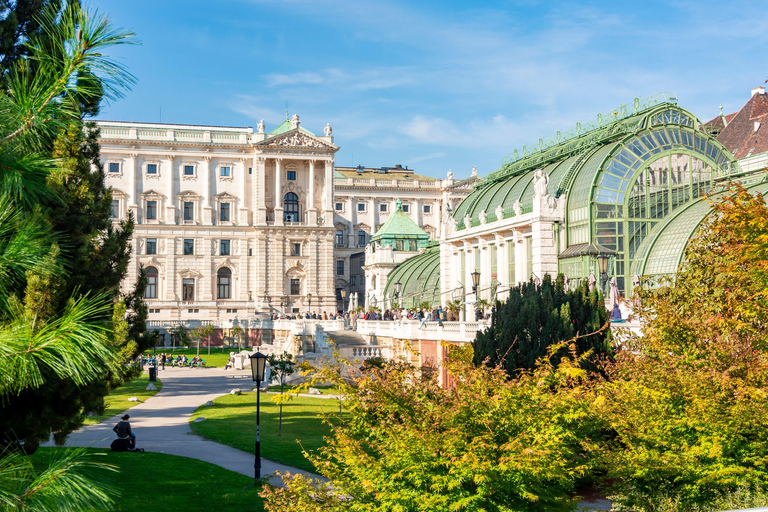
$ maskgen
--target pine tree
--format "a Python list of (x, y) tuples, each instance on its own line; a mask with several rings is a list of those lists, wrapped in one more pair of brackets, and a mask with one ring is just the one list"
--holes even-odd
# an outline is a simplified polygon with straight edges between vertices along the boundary
[[(522, 370), (531, 370), (538, 359), (547, 355), (549, 347), (561, 341), (567, 341), (576, 337), (575, 346), (579, 355), (591, 350), (595, 356), (611, 355), (611, 336), (608, 328), (609, 314), (603, 304), (602, 298), (597, 291), (590, 293), (585, 282), (575, 291), (565, 292), (562, 274), (553, 283), (549, 275), (545, 275), (543, 282), (538, 286), (531, 280), (512, 289), (506, 302), (497, 301), (492, 317), (491, 325), (486, 331), (478, 333), (474, 345), (474, 363), (478, 365), (484, 363), (493, 366), (501, 364), (510, 376), (515, 376)], [(558, 353), (552, 358), (555, 364), (562, 354)]]

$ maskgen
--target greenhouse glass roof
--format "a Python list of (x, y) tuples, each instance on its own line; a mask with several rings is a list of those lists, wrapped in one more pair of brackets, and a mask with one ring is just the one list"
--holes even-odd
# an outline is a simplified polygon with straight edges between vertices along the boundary
[(440, 291), (440, 247), (435, 243), (422, 253), (407, 260), (399, 265), (389, 274), (384, 291), (384, 297), (395, 297), (395, 283), (401, 282), (401, 296), (400, 304), (406, 307), (416, 307), (422, 302), (427, 301), (433, 303), (439, 303)]

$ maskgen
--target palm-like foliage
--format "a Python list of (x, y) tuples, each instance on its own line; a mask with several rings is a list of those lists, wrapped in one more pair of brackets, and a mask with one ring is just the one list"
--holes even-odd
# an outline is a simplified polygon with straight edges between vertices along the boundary
[[(57, 162), (47, 155), (46, 147), (68, 123), (81, 119), (80, 105), (91, 103), (101, 97), (114, 100), (133, 79), (121, 65), (104, 54), (105, 50), (116, 45), (132, 43), (135, 34), (114, 28), (105, 15), (79, 7), (79, 2), (72, 2), (58, 15), (55, 9), (48, 9), (40, 19), (42, 34), (29, 39), (30, 57), (12, 69), (7, 78), (7, 89), (0, 92), (0, 255), (0, 400), (43, 384), (46, 375), (54, 374), (82, 386), (116, 363), (105, 342), (106, 324), (112, 307), (104, 297), (73, 297), (57, 318), (41, 321), (16, 298), (29, 275), (63, 271), (50, 256), (55, 249), (55, 238), (35, 214), (37, 204), (53, 196), (46, 185), (46, 178)], [(0, 510), (76, 511), (107, 508), (111, 502), (112, 491), (93, 479), (90, 470), (99, 466), (87, 461), (77, 452), (68, 454), (41, 472), (36, 471), (26, 457), (11, 450), (0, 454)]]

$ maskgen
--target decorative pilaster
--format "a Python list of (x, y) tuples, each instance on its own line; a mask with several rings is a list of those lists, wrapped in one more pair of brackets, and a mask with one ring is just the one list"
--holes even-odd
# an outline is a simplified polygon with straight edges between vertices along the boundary
[(324, 223), (327, 228), (333, 226), (334, 217), (333, 216), (333, 161), (325, 161), (324, 200)]
[(275, 187), (274, 210), (274, 225), (279, 226), (284, 225), (282, 201), (282, 159), (280, 158), (275, 159), (276, 164), (275, 173)]
[(307, 187), (308, 191), (307, 216), (308, 216), (307, 221), (310, 226), (315, 226), (317, 223), (317, 210), (315, 206), (315, 160), (309, 160), (309, 178)]
[(176, 208), (175, 203), (176, 198), (175, 185), (176, 178), (175, 165), (175, 156), (170, 154), (166, 156), (164, 164), (165, 168), (163, 171), (167, 177), (167, 199), (165, 202), (166, 209), (165, 222), (174, 224), (177, 223), (175, 212)]
[(200, 175), (203, 181), (203, 194), (202, 223), (205, 225), (211, 225), (212, 223), (211, 191), (210, 186), (211, 179), (210, 164), (211, 156), (206, 155), (202, 159)]
[(139, 221), (138, 213), (140, 205), (140, 201), (138, 195), (138, 181), (139, 177), (137, 172), (136, 165), (137, 153), (130, 153), (126, 165), (126, 173), (131, 181), (131, 192), (129, 210), (133, 212), (135, 220)]
[(253, 163), (255, 175), (254, 184), (254, 193), (255, 197), (253, 203), (253, 208), (257, 216), (255, 224), (265, 226), (266, 224), (266, 196), (265, 192), (266, 188), (266, 158), (261, 156), (253, 158)]

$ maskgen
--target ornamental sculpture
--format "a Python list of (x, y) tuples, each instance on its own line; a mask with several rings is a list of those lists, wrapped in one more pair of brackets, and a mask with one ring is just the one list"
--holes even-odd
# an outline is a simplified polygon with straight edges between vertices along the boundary
[(548, 174), (540, 169), (535, 171), (534, 180), (534, 197), (544, 197), (548, 195), (548, 188), (549, 178)]
[(258, 133), (262, 133), (262, 135), (265, 131), (265, 126), (263, 118), (257, 125), (257, 129)]
[(330, 124), (331, 123), (327, 123), (324, 129), (324, 133), (326, 137), (328, 137), (332, 135), (332, 128)]
[(300, 119), (298, 115), (299, 114), (294, 114), (291, 120), (291, 123), (292, 129), (295, 129), (299, 127), (300, 123)]

